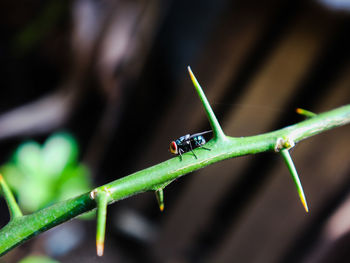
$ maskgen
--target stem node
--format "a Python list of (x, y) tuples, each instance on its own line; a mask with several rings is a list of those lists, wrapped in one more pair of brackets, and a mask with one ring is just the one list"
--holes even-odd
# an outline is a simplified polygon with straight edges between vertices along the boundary
[(282, 138), (278, 138), (276, 141), (276, 143), (274, 149), (275, 152), (279, 152), (284, 149), (289, 149), (294, 147), (295, 145), (295, 141), (288, 137), (284, 137)]

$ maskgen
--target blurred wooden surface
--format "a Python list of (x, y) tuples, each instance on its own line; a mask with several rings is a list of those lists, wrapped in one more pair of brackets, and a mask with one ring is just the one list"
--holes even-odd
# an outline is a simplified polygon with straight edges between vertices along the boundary
[[(209, 129), (209, 125), (186, 71), (187, 65), (191, 65), (226, 133), (231, 136), (247, 136), (275, 130), (302, 120), (294, 111), (297, 106), (316, 112), (326, 111), (350, 102), (350, 11), (333, 11), (316, 1), (216, 1), (189, 2), (185, 1), (103, 1), (79, 0), (65, 3), (72, 24), (57, 24), (49, 37), (41, 39), (32, 50), (22, 54), (20, 58), (11, 55), (11, 40), (19, 29), (38, 15), (34, 4), (28, 16), (16, 22), (5, 15), (2, 20), (5, 41), (1, 48), (3, 58), (2, 99), (7, 102), (1, 105), (0, 124), (0, 135), (3, 151), (0, 156), (4, 162), (18, 142), (28, 137), (40, 140), (58, 128), (69, 130), (79, 139), (84, 160), (94, 173), (96, 184), (100, 184), (152, 165), (172, 157), (168, 151), (170, 141), (183, 135)], [(329, 230), (335, 222), (350, 222), (349, 206), (350, 168), (350, 127), (346, 126), (314, 137), (299, 143), (291, 152), (308, 200), (310, 212), (305, 214), (294, 185), (281, 157), (275, 152), (243, 157), (215, 164), (174, 182), (165, 189), (165, 212), (159, 213), (153, 192), (142, 194), (112, 205), (109, 210), (106, 256), (100, 260), (94, 257), (94, 224), (86, 223), (87, 238), (79, 248), (60, 258), (62, 262), (75, 262), (83, 257), (85, 262), (113, 262), (117, 258), (125, 262), (332, 262), (333, 255), (341, 255), (333, 262), (350, 262), (350, 256), (345, 252), (350, 244), (348, 240), (350, 225), (345, 223), (338, 234), (330, 238)], [(135, 227), (146, 227), (148, 235), (135, 235), (118, 223), (129, 214), (135, 214)], [(44, 94), (61, 94), (62, 90), (75, 96), (65, 104), (58, 100), (44, 107), (40, 102)], [(2, 9), (14, 12), (19, 8), (9, 3)], [(70, 47), (72, 58), (60, 57), (66, 52), (66, 46)], [(42, 111), (52, 114), (50, 118), (40, 119)], [(20, 106), (31, 105), (30, 114)], [(40, 57), (32, 69), (33, 57)], [(1, 214), (5, 213), (4, 204), (0, 203)], [(24, 115), (27, 121), (16, 125)], [(56, 40), (65, 41), (61, 49)], [(56, 43), (57, 54), (52, 49), (52, 43)], [(21, 254), (31, 253), (21, 247)], [(3, 121), (10, 115), (12, 122)], [(67, 38), (57, 38), (58, 32)], [(44, 68), (52, 62), (54, 68)], [(15, 77), (24, 78), (20, 83)], [(15, 258), (8, 255), (9, 262)]]

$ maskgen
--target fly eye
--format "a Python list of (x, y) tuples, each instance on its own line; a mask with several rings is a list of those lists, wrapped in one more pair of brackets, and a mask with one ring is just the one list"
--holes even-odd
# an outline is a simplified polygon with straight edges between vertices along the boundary
[(173, 142), (175, 141), (171, 142), (170, 147), (170, 151), (171, 153), (176, 154), (177, 152), (177, 146), (175, 142)]

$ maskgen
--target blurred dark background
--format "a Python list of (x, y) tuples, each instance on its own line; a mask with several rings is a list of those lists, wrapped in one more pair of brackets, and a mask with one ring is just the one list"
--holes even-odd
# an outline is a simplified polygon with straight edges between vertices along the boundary
[[(228, 0), (204, 1), (49, 0), (45, 1), (24, 0), (19, 3), (15, 1), (2, 1), (0, 11), (0, 160), (4, 164), (22, 141), (30, 139), (42, 142), (55, 131), (67, 131), (77, 138), (80, 148), (80, 159), (91, 169), (95, 186), (103, 184), (171, 158), (168, 148), (170, 141), (185, 134), (203, 131), (210, 127), (188, 75), (186, 68), (190, 64), (226, 133), (232, 136), (247, 136), (274, 130), (304, 119), (294, 112), (298, 106), (317, 113), (350, 103), (350, 1), (303, 0), (285, 1)], [(73, 220), (31, 240), (1, 258), (0, 262), (16, 262), (27, 255), (38, 254), (47, 255), (63, 262), (350, 262), (350, 127), (346, 126), (316, 136), (298, 144), (291, 152), (309, 202), (310, 213), (305, 213), (287, 169), (279, 155), (268, 153), (234, 159), (219, 163), (177, 180), (165, 189), (165, 211), (160, 213), (153, 193), (145, 193), (111, 205), (108, 210), (105, 256), (99, 259), (95, 253), (95, 221)], [(5, 201), (0, 199), (0, 225), (5, 225), (9, 218)], [(60, 251), (59, 246), (71, 239), (68, 232), (75, 233), (76, 243)]]

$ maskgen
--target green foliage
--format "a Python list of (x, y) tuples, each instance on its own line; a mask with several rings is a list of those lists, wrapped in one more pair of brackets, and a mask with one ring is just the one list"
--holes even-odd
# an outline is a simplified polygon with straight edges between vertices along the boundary
[(27, 257), (26, 257), (20, 261), (18, 262), (21, 263), (59, 263), (59, 262), (50, 258), (42, 256), (29, 256)]
[(91, 189), (91, 183), (89, 171), (86, 167), (78, 162), (78, 147), (77, 143), (73, 137), (66, 133), (57, 133), (48, 138), (42, 146), (34, 141), (25, 142), (18, 147), (10, 161), (1, 167), (1, 171), (9, 185), (17, 197), (20, 207), (27, 212), (32, 212), (45, 207), (53, 203), (64, 200), (88, 191)]

